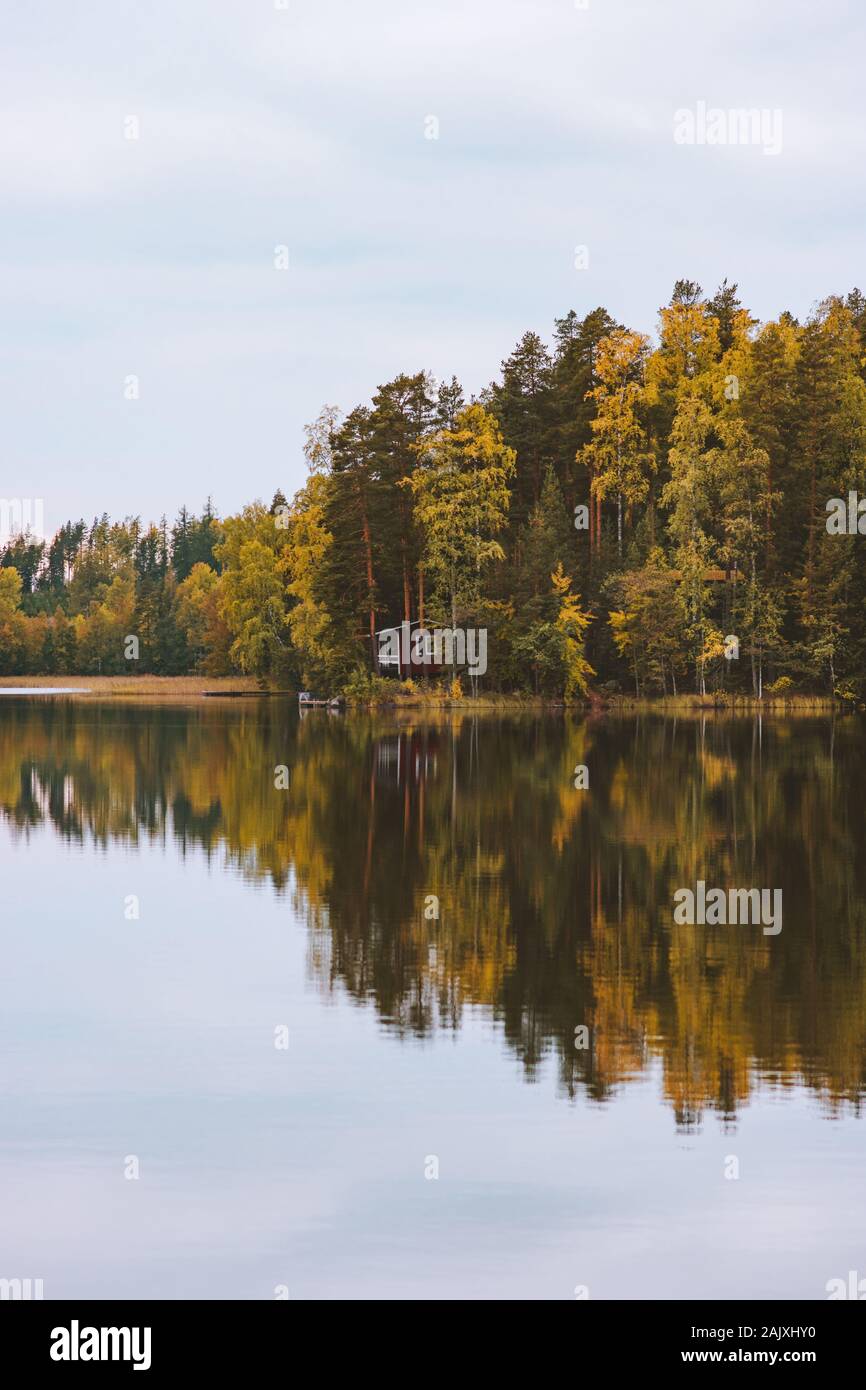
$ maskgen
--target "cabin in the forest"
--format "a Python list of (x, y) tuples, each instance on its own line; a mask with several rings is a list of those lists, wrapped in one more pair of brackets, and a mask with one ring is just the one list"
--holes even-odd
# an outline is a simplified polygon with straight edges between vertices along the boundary
[(376, 635), (378, 639), (377, 666), (380, 675), (395, 675), (399, 679), (439, 674), (444, 668), (443, 662), (435, 660), (434, 638), (432, 631), (421, 627), (420, 620), (408, 621), (404, 620), (399, 626), (380, 630)]

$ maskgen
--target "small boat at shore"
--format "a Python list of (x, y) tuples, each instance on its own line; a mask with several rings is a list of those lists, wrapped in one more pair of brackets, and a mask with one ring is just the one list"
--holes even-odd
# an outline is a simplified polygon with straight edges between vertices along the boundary
[(344, 702), (342, 697), (324, 698), (319, 698), (315, 697), (309, 692), (299, 692), (298, 700), (300, 708), (325, 708), (333, 710), (342, 709)]

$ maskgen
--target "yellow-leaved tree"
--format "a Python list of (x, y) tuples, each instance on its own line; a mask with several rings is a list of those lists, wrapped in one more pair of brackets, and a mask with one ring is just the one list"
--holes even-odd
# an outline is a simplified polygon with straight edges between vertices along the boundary
[(596, 385), (586, 395), (596, 403), (596, 413), (591, 422), (593, 440), (577, 452), (576, 459), (589, 470), (591, 495), (598, 505), (612, 495), (616, 499), (618, 556), (622, 556), (623, 507), (630, 516), (634, 506), (646, 500), (652, 475), (656, 468), (655, 456), (649, 445), (640, 414), (646, 398), (644, 371), (650, 344), (645, 335), (619, 328), (599, 342), (595, 356), (594, 369)]
[(221, 614), (222, 596), (222, 579), (212, 567), (203, 562), (197, 562), (177, 589), (177, 623), (186, 640), (188, 655), (196, 670), (211, 675), (227, 674), (231, 668), (229, 653), (233, 637)]
[(241, 671), (266, 679), (286, 679), (291, 656), (286, 607), (286, 590), (280, 562), (287, 535), (281, 511), (269, 511), (259, 501), (244, 508), (240, 514), (226, 519), (221, 543), (213, 551), (222, 567), (220, 615), (233, 636), (229, 657)]
[(466, 618), (475, 618), (481, 607), (484, 574), (493, 563), (503, 560), (505, 551), (497, 538), (507, 524), (510, 496), (508, 483), (515, 471), (515, 451), (504, 444), (497, 420), (479, 404), (470, 404), (456, 414), (452, 428), (435, 431), (424, 437), (418, 449), (419, 467), (401, 483), (412, 490), (414, 501), (413, 517), (422, 540), (422, 565), (431, 583), (430, 609), (436, 619), (447, 617), (453, 629)]
[(559, 602), (556, 626), (563, 638), (565, 675), (564, 696), (566, 700), (587, 695), (589, 678), (596, 673), (585, 656), (585, 636), (593, 617), (581, 607), (579, 594), (571, 594), (572, 578), (565, 574), (561, 562), (551, 576), (552, 585)]
[(288, 626), (300, 669), (302, 685), (310, 689), (338, 684), (351, 660), (351, 646), (335, 629), (335, 625), (317, 593), (317, 579), (321, 566), (333, 544), (333, 537), (325, 522), (325, 509), (330, 481), (324, 473), (312, 472), (306, 484), (295, 496), (288, 514), (288, 541), (280, 562), (291, 602), (288, 612)]

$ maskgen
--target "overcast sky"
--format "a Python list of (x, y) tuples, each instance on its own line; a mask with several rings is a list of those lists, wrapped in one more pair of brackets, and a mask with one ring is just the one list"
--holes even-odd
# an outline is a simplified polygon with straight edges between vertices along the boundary
[[(650, 333), (677, 277), (697, 278), (710, 291), (727, 275), (762, 319), (788, 308), (802, 318), (823, 295), (866, 285), (864, 196), (866, 8), (843, 0), (730, 0), (717, 4), (675, 0), (495, 0), (285, 0), (95, 0), (61, 3), (6, 8), (0, 122), (3, 449), (0, 458), (0, 497), (42, 497), (49, 533), (68, 516), (137, 513), (149, 519), (212, 495), (221, 514), (304, 481), (303, 427), (327, 401), (347, 410), (400, 370), (456, 374), (470, 393), (483, 387), (527, 327), (549, 337), (554, 316), (604, 305), (616, 318)], [(782, 113), (782, 152), (768, 155), (761, 145), (676, 144), (675, 111), (759, 107)], [(124, 382), (138, 376), (140, 399), (124, 399)], [(289, 270), (273, 266), (277, 246), (288, 246)], [(589, 268), (575, 269), (575, 246), (588, 247)]]

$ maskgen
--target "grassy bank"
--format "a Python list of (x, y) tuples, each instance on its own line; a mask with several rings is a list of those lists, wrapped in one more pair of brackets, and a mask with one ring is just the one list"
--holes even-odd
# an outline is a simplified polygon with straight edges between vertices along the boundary
[[(863, 706), (827, 696), (798, 694), (766, 695), (760, 702), (751, 696), (723, 694), (700, 696), (692, 694), (638, 699), (630, 696), (595, 697), (566, 704), (561, 700), (524, 693), (485, 692), (474, 696), (468, 691), (456, 696), (448, 687), (406, 690), (396, 681), (383, 680), (371, 689), (350, 694), (346, 701), (347, 709), (452, 710), (487, 712), (567, 710), (598, 715), (630, 714), (644, 712), (690, 716), (697, 712), (742, 714), (758, 712), (791, 715), (820, 715), (840, 711), (863, 710)], [(126, 698), (199, 700), (211, 696), (278, 694), (274, 691), (262, 691), (256, 678), (248, 676), (1, 676), (0, 690), (19, 688), (49, 691), (70, 687), (82, 693), (70, 694), (68, 699)], [(294, 700), (295, 692), (278, 692)]]
[[(348, 708), (373, 708), (430, 709), (455, 708), (499, 710), (516, 709), (562, 709), (568, 707), (562, 700), (520, 693), (483, 693), (476, 696), (467, 693), (456, 697), (446, 690), (406, 693), (396, 690), (392, 692), (383, 691), (369, 696), (348, 696), (345, 701)], [(571, 708), (587, 708), (582, 701)]]
[(864, 705), (827, 696), (808, 695), (766, 696), (760, 701), (750, 696), (701, 696), (684, 694), (673, 697), (636, 698), (627, 696), (601, 697), (591, 694), (586, 700), (566, 701), (523, 693), (463, 695), (456, 699), (446, 690), (420, 693), (380, 692), (368, 697), (349, 697), (347, 707), (359, 709), (461, 709), (467, 711), (569, 711), (573, 713), (611, 716), (647, 713), (687, 716), (699, 713), (741, 715), (751, 713), (798, 715), (823, 715), (864, 709)]
[(84, 699), (95, 696), (102, 697), (194, 699), (203, 698), (205, 691), (218, 691), (225, 694), (234, 691), (257, 692), (259, 688), (256, 678), (240, 676), (209, 677), (205, 676), (156, 676), (152, 675), (108, 676), (6, 676), (0, 677), (0, 689), (18, 688), (51, 690), (70, 687), (87, 693), (68, 697)]
[(603, 705), (608, 712), (630, 712), (648, 710), (673, 713), (698, 711), (742, 713), (753, 712), (768, 712), (793, 714), (822, 714), (841, 710), (850, 711), (864, 708), (850, 700), (843, 700), (837, 697), (803, 694), (771, 695), (765, 694), (761, 701), (750, 695), (719, 694), (706, 696), (684, 694), (676, 696), (651, 698), (615, 697), (606, 700)]

